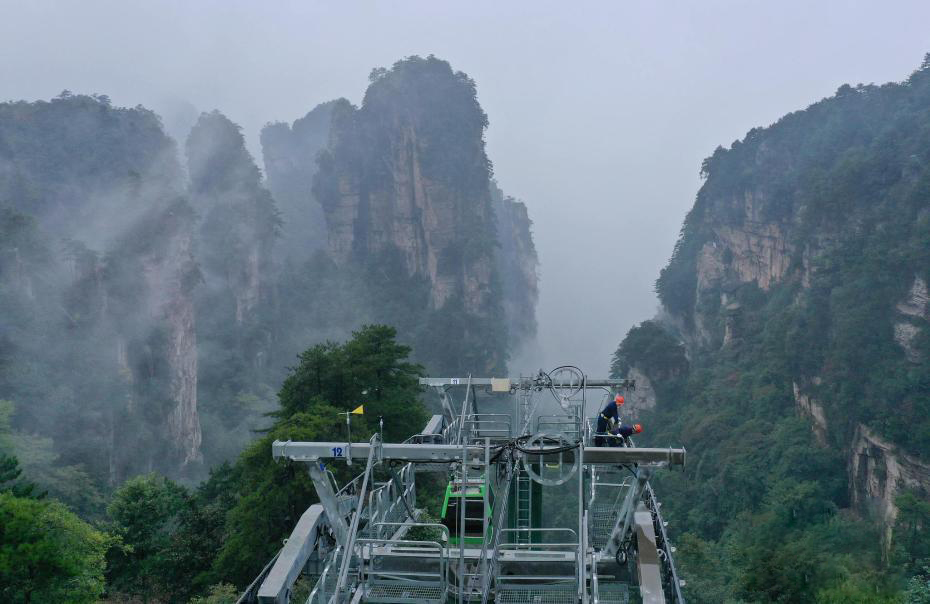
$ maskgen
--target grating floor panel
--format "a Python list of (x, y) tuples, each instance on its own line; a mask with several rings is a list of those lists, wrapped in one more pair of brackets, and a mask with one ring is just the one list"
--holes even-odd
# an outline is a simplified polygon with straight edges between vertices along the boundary
[(602, 604), (628, 604), (630, 598), (629, 587), (626, 583), (614, 582), (601, 582), (598, 587), (599, 601)]
[(368, 585), (365, 591), (365, 601), (395, 604), (405, 604), (409, 603), (416, 604), (441, 603), (445, 601), (445, 590), (439, 585), (413, 585), (396, 582), (373, 582)]
[(591, 534), (590, 541), (592, 546), (599, 549), (604, 548), (612, 531), (617, 518), (618, 510), (616, 506), (609, 504), (604, 504), (594, 503), (589, 510), (589, 523)]
[(500, 604), (576, 604), (577, 590), (575, 584), (566, 584), (554, 586), (498, 586), (496, 602)]

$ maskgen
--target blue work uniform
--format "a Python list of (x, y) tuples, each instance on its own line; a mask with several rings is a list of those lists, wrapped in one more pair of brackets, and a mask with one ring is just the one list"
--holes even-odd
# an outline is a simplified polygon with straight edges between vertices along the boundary
[(595, 442), (595, 446), (605, 446), (605, 438), (598, 435), (608, 433), (609, 429), (609, 419), (615, 423), (619, 422), (619, 411), (618, 406), (615, 400), (611, 400), (600, 413), (597, 419)]
[(619, 426), (614, 432), (614, 434), (627, 438), (631, 436), (635, 433), (635, 428), (631, 425), (624, 425)]

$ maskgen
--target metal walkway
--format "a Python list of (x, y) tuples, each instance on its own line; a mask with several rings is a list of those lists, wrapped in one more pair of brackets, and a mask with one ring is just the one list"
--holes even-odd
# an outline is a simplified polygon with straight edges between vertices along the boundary
[[(271, 454), (290, 463), (306, 463), (320, 499), (303, 515), (282, 550), (238, 601), (242, 604), (288, 604), (295, 582), (302, 576), (314, 585), (306, 604), (448, 604), (452, 603), (545, 604), (628, 604), (632, 599), (650, 604), (683, 603), (671, 545), (648, 477), (654, 470), (684, 464), (685, 450), (637, 448), (627, 440), (624, 446), (593, 447), (589, 416), (597, 412), (606, 394), (635, 387), (626, 380), (592, 380), (573, 367), (562, 367), (533, 376), (516, 378), (429, 378), (420, 382), (436, 393), (444, 413), (433, 416), (421, 432), (402, 443), (384, 443), (377, 434), (368, 442), (274, 442)], [(417, 476), (426, 473), (448, 481), (449, 516), (440, 523), (419, 521), (422, 512), (417, 506)], [(340, 487), (326, 465), (336, 463), (359, 464), (360, 475)]]

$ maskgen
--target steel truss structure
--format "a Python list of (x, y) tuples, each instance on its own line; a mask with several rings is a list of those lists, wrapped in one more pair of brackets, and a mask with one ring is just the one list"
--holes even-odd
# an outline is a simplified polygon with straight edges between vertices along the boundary
[[(636, 388), (629, 380), (591, 380), (575, 367), (563, 367), (521, 378), (423, 378), (420, 384), (436, 392), (443, 413), (433, 416), (421, 432), (400, 443), (384, 443), (377, 433), (367, 442), (274, 442), (271, 454), (277, 459), (306, 463), (320, 501), (306, 509), (281, 549), (239, 599), (239, 604), (282, 604), (298, 601), (292, 597), (298, 581), (313, 588), (298, 604), (339, 604), (367, 602), (398, 604), (498, 603), (503, 604), (607, 604), (684, 602), (659, 502), (648, 481), (657, 468), (680, 466), (685, 463), (685, 449), (638, 448), (628, 439), (615, 438), (604, 447), (594, 447), (594, 425), (587, 417), (598, 413), (605, 394)], [(417, 475), (432, 474), (448, 482), (455, 509), (439, 524), (417, 506)], [(339, 486), (326, 463), (357, 464), (362, 471), (346, 485)], [(507, 412), (479, 413), (477, 396), (506, 402)], [(546, 525), (541, 512), (544, 501), (563, 511), (561, 526)], [(551, 395), (558, 404), (557, 413), (542, 414), (540, 402)]]

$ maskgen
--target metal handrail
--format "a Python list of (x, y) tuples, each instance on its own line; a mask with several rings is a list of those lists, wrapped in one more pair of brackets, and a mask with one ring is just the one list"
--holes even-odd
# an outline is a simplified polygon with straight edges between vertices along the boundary
[[(547, 431), (541, 427), (546, 426), (555, 427), (558, 431), (569, 436), (574, 436), (579, 439), (583, 433), (581, 422), (575, 417), (563, 414), (561, 415), (541, 415), (537, 417), (536, 428), (536, 433)], [(563, 426), (571, 426), (567, 431)]]
[[(464, 423), (472, 434), (472, 438), (477, 438), (491, 433), (503, 435), (509, 437), (512, 433), (512, 427), (510, 423), (499, 420), (471, 420), (467, 419)], [(483, 427), (483, 425), (502, 426), (497, 428), (491, 428)]]
[(501, 530), (501, 534), (512, 533), (541, 533), (546, 532), (567, 533), (574, 537), (574, 541), (569, 542), (529, 543), (505, 543), (500, 545), (500, 549), (505, 550), (544, 549), (564, 548), (569, 547), (576, 551), (579, 544), (578, 535), (574, 529), (566, 528), (551, 528), (541, 527), (539, 528), (510, 528)]
[[(369, 522), (365, 532), (370, 532), (375, 525), (379, 524), (381, 520), (388, 521), (392, 518), (399, 507), (406, 507), (403, 502), (408, 500), (415, 491), (415, 483), (409, 479), (413, 464), (404, 464), (397, 478), (399, 482), (395, 482), (393, 475), (389, 481), (372, 490), (368, 497), (368, 514)], [(374, 536), (381, 537), (376, 532)]]
[(562, 527), (531, 527), (529, 528), (525, 527), (523, 528), (511, 528), (501, 529), (501, 533), (528, 532), (546, 532), (569, 533), (575, 538), (574, 544), (577, 544), (578, 534), (574, 529)]
[[(361, 558), (365, 560), (364, 551), (367, 545), (369, 565), (363, 568), (364, 575), (378, 577), (408, 577), (412, 576), (425, 577), (436, 577), (443, 593), (448, 593), (448, 553), (445, 547), (437, 541), (399, 540), (393, 539), (372, 539), (364, 538), (357, 540), (356, 546), (361, 548), (362, 552)], [(373, 550), (376, 545), (391, 546), (407, 546), (423, 550), (436, 551), (439, 564), (439, 572), (435, 574), (421, 571), (415, 572), (393, 571), (385, 572), (372, 569), (370, 565), (374, 558)], [(415, 552), (401, 552), (407, 556), (412, 556)], [(407, 582), (411, 579), (401, 579)]]
[(365, 473), (364, 471), (354, 477), (349, 481), (340, 489), (336, 493), (337, 497), (345, 495), (350, 495), (349, 489), (358, 481), (364, 477)]
[(444, 441), (443, 432), (439, 433), (420, 433), (412, 435), (403, 441), (403, 443), (423, 444), (425, 442), (430, 442), (437, 445), (437, 441)]
[(565, 542), (563, 543), (506, 543), (499, 546), (500, 551), (510, 551), (531, 550), (535, 549), (546, 550), (563, 551), (559, 548), (565, 548), (564, 551), (571, 552), (577, 552), (578, 542)]
[(377, 526), (390, 526), (407, 527), (411, 528), (416, 527), (421, 527), (438, 528), (443, 534), (443, 540), (448, 544), (450, 535), (449, 529), (446, 525), (439, 523), (426, 523), (414, 522), (410, 523), (392, 522), (378, 522)]

